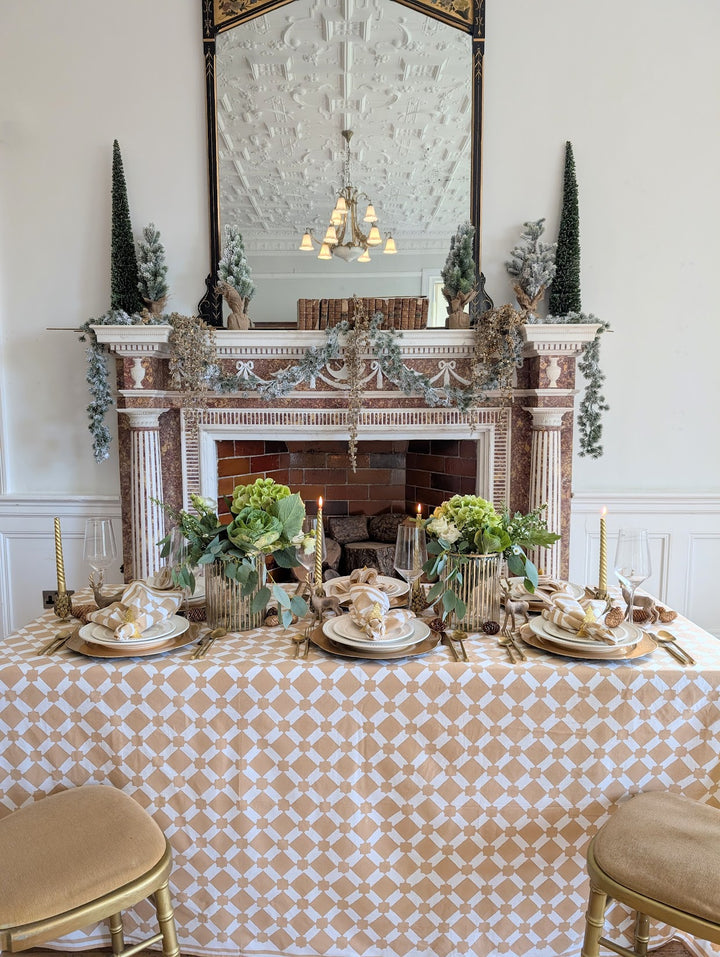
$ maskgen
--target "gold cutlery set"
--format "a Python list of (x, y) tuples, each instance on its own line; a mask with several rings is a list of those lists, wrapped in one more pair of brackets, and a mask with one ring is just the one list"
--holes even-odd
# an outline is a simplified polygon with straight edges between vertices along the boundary
[(205, 634), (191, 655), (191, 659), (195, 660), (203, 658), (211, 648), (217, 638), (222, 637), (227, 634), (227, 630), (223, 628), (217, 628)]
[(70, 639), (79, 632), (81, 626), (79, 623), (76, 627), (72, 627), (56, 634), (54, 637), (39, 649), (38, 654), (42, 656), (50, 656), (61, 650)]

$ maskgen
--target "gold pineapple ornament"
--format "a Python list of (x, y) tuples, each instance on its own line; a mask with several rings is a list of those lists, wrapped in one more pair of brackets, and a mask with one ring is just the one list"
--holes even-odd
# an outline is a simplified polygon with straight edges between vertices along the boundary
[(411, 590), (409, 607), (417, 616), (429, 607), (429, 603), (426, 598), (426, 594), (420, 579), (415, 579), (412, 584)]

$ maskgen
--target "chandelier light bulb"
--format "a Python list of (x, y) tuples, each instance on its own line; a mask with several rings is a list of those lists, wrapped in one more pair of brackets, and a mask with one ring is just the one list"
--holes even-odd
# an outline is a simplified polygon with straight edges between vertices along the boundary
[(363, 222), (368, 223), (374, 223), (378, 218), (372, 203), (369, 203), (364, 216)]
[(382, 238), (376, 223), (374, 223), (371, 228), (367, 238), (367, 245), (372, 246), (378, 245), (382, 243)]
[(358, 263), (370, 262), (371, 258), (369, 254), (369, 250), (366, 248), (362, 254), (357, 260)]
[(335, 210), (342, 215), (347, 213), (347, 204), (344, 196), (340, 195), (337, 200)]
[(324, 244), (332, 245), (337, 244), (337, 234), (334, 226), (331, 222), (328, 226), (325, 235), (323, 239)]
[(323, 260), (328, 260), (332, 258), (332, 254), (329, 246), (327, 243), (323, 243), (317, 258)]
[(385, 254), (396, 254), (397, 250), (396, 245), (394, 239), (391, 234), (388, 234), (383, 252)]
[(331, 224), (336, 227), (342, 224), (344, 220), (343, 213), (339, 211), (336, 207), (332, 212), (330, 220)]
[(311, 235), (309, 230), (306, 230), (304, 234), (300, 245), (298, 250), (305, 251), (312, 251), (314, 247), (313, 246)]

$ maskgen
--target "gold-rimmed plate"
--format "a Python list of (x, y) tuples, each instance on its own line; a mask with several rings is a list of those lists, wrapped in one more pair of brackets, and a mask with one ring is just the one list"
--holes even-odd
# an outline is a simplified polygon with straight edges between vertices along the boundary
[(431, 632), (427, 637), (414, 644), (401, 650), (392, 651), (388, 649), (380, 651), (356, 649), (333, 642), (323, 631), (322, 627), (314, 629), (310, 634), (310, 640), (317, 647), (333, 655), (346, 658), (370, 660), (395, 660), (422, 656), (434, 650), (438, 645), (440, 638), (439, 634)]
[(85, 656), (96, 658), (111, 659), (142, 657), (164, 654), (184, 647), (199, 639), (199, 625), (191, 625), (181, 633), (171, 636), (163, 642), (144, 647), (130, 647), (125, 643), (118, 642), (116, 647), (112, 648), (92, 643), (85, 642), (79, 635), (75, 635), (67, 641), (65, 647)]
[(637, 644), (629, 647), (621, 648), (610, 648), (609, 655), (604, 647), (601, 652), (595, 652), (591, 650), (576, 650), (554, 644), (551, 639), (542, 637), (534, 633), (532, 629), (526, 625), (521, 628), (519, 635), (524, 643), (539, 650), (568, 658), (601, 662), (605, 661), (630, 660), (648, 655), (657, 648), (656, 642), (645, 633)]

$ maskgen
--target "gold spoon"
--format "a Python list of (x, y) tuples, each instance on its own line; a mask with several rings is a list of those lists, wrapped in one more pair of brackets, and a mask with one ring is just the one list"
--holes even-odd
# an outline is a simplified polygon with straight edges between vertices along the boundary
[(682, 648), (678, 645), (673, 635), (665, 630), (659, 630), (656, 634), (656, 639), (667, 647), (667, 650), (673, 653), (674, 648), (677, 652), (676, 657), (684, 663), (692, 665), (696, 665), (695, 660)]

